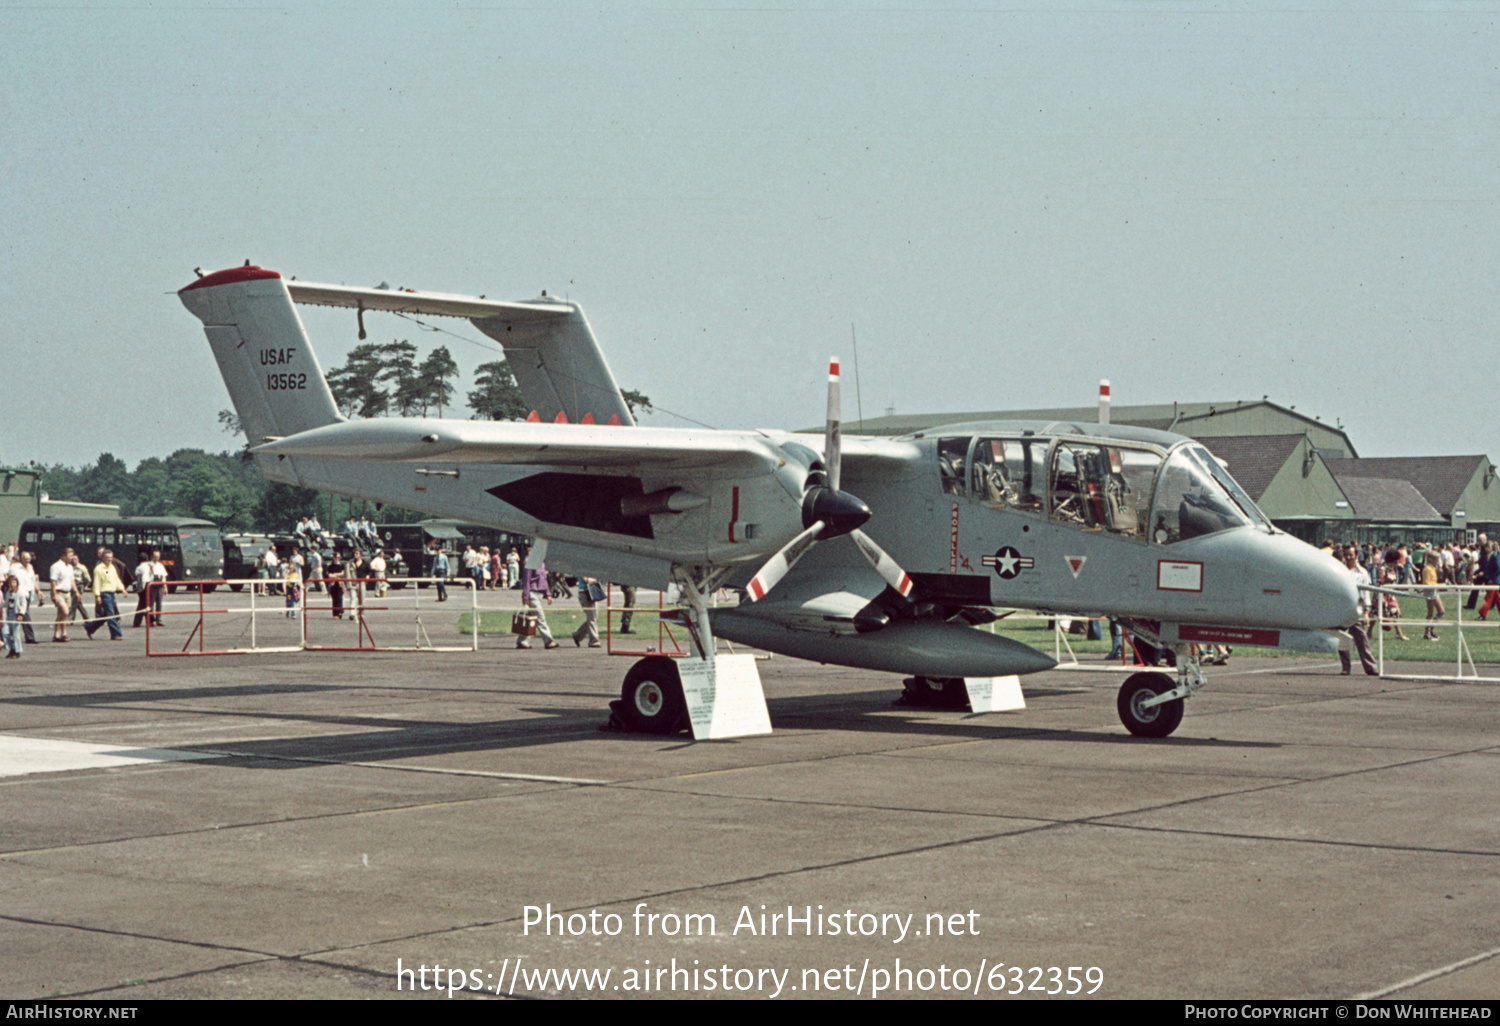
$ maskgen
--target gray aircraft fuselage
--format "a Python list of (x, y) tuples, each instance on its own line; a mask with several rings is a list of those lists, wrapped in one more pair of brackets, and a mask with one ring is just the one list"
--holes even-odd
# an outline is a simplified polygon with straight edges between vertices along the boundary
[[(864, 529), (917, 580), (917, 596), (962, 605), (1036, 609), (1184, 622), (1324, 630), (1345, 627), (1356, 618), (1356, 591), (1347, 574), (1323, 553), (1263, 524), (1235, 526), (1161, 544), (1146, 536), (1147, 513), (1138, 511), (1136, 533), (1128, 535), (1052, 515), (1046, 494), (1048, 461), (1054, 445), (1119, 445), (1162, 456), (1192, 442), (1180, 436), (1132, 428), (1002, 422), (956, 426), (895, 440), (846, 437), (843, 489), (864, 500), (874, 513)], [(789, 456), (780, 468), (744, 465), (640, 469), (422, 461), (364, 462), (258, 456), (270, 477), (550, 539), (557, 546), (551, 565), (649, 586), (664, 585), (671, 564), (736, 565), (730, 582), (742, 584), (763, 560), (802, 529), (801, 500), (809, 457), (815, 463), (822, 440), (810, 435), (760, 432), (768, 451)], [(1002, 507), (940, 473), (939, 448), (943, 440), (1026, 436), (1036, 450), (1034, 508)], [(851, 546), (823, 544), (792, 572), (795, 576), (824, 575), (830, 588), (871, 594), (871, 572)], [(684, 512), (660, 512), (611, 523), (605, 513), (618, 512), (620, 488), (640, 496), (681, 488), (705, 500)], [(379, 432), (417, 438), (442, 421), (393, 419), (378, 423)]]

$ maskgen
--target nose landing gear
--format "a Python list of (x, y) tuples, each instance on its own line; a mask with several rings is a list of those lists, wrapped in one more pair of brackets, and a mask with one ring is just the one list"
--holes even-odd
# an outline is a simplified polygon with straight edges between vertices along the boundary
[(1139, 737), (1160, 738), (1168, 736), (1176, 730), (1183, 718), (1184, 701), (1207, 683), (1200, 669), (1200, 659), (1192, 645), (1172, 645), (1177, 658), (1178, 676), (1176, 684), (1166, 673), (1144, 672), (1133, 674), (1124, 682), (1117, 696), (1117, 708), (1121, 721), (1131, 734)]

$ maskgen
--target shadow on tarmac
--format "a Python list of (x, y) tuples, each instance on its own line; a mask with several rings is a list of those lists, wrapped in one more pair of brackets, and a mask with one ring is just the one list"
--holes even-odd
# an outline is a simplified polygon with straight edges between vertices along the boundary
[[(216, 766), (296, 769), (324, 762), (372, 762), (539, 746), (565, 741), (631, 742), (680, 747), (696, 744), (686, 732), (675, 735), (651, 735), (599, 730), (609, 713), (600, 709), (520, 705), (515, 710), (527, 718), (462, 723), (256, 708), (197, 710), (208, 716), (345, 727), (344, 732), (208, 744), (172, 745), (180, 750), (230, 753), (215, 762)], [(1281, 747), (1275, 743), (1178, 736), (1150, 741), (1112, 730), (1084, 730), (1015, 725), (964, 712), (910, 709), (892, 705), (892, 690), (884, 688), (875, 691), (783, 697), (767, 701), (773, 725), (780, 730), (835, 730), (950, 740), (1010, 740), (1240, 749)], [(369, 689), (355, 685), (281, 683), (214, 687), (150, 688), (0, 699), (0, 704), (75, 707), (252, 698), (262, 696), (359, 692)], [(1087, 689), (1038, 689), (1027, 692), (1031, 698), (1078, 695)], [(712, 743), (754, 743), (759, 738), (744, 738)], [(582, 697), (601, 698), (594, 691)]]

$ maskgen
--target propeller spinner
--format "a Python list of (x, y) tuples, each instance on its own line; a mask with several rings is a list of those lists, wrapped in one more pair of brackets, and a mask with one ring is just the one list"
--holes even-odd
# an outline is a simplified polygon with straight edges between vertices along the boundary
[(859, 529), (873, 515), (868, 506), (855, 496), (839, 490), (841, 455), (841, 406), (839, 364), (836, 357), (830, 359), (825, 445), (826, 485), (812, 485), (806, 491), (803, 502), (804, 530), (773, 556), (756, 574), (746, 588), (751, 601), (758, 601), (781, 581), (801, 557), (819, 541), (847, 534), (885, 582), (905, 598), (912, 590), (912, 580), (897, 563), (867, 535)]

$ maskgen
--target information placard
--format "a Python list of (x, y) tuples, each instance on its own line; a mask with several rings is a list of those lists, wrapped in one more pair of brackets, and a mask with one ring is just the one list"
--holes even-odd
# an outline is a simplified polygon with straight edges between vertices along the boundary
[(1024, 709), (1026, 704), (1017, 675), (1000, 677), (984, 678), (963, 678), (973, 713), (1012, 711)]
[(717, 655), (712, 661), (686, 657), (677, 663), (693, 734), (696, 740), (715, 739), (771, 733), (771, 726), (755, 659), (752, 655)]

